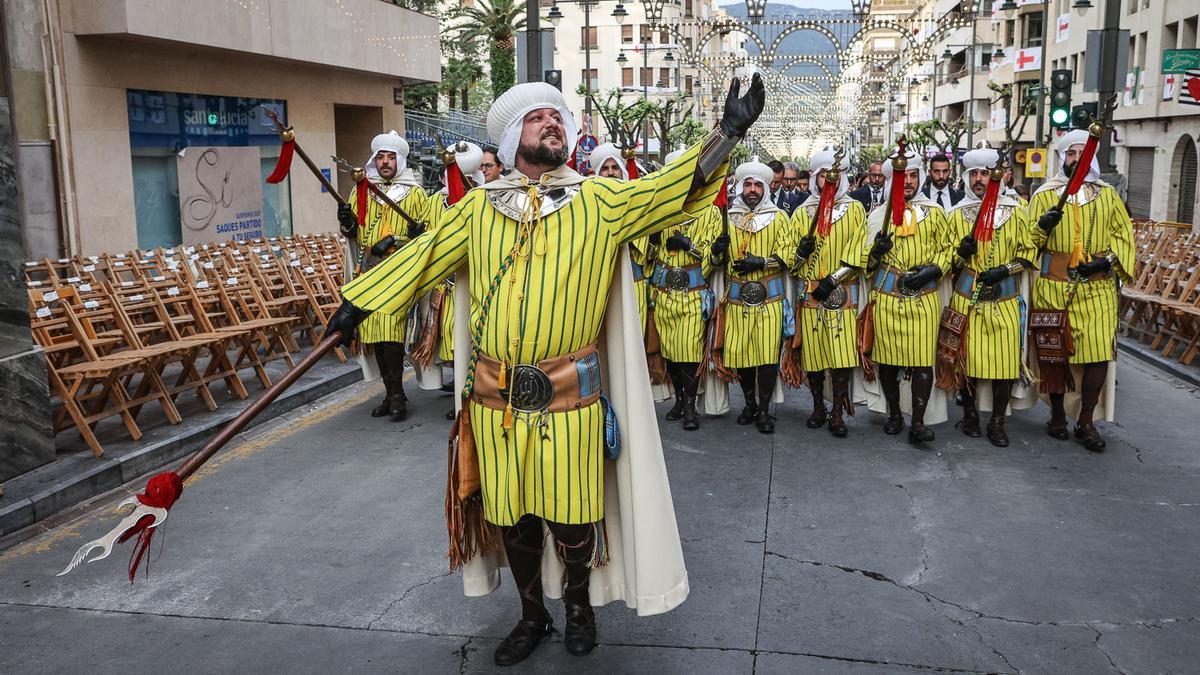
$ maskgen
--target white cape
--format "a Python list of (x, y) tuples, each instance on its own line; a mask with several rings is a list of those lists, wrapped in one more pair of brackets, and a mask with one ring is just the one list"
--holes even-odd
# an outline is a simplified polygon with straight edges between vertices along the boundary
[[(619, 419), (623, 443), (618, 460), (606, 460), (604, 475), (605, 523), (609, 547), (609, 564), (592, 570), (589, 587), (591, 604), (600, 606), (620, 599), (642, 616), (664, 613), (680, 605), (688, 597), (689, 587), (654, 407), (628, 249), (622, 247), (599, 340), (604, 387)], [(468, 270), (465, 266), (457, 272), (460, 282), (455, 284), (455, 388), (460, 391), (465, 381), (470, 342), (468, 327), (470, 306)], [(506, 560), (502, 551), (470, 559), (463, 569), (464, 594), (468, 596), (482, 596), (498, 588)], [(552, 535), (548, 533), (542, 563), (544, 593), (550, 598), (559, 598), (566, 571), (556, 554)]]

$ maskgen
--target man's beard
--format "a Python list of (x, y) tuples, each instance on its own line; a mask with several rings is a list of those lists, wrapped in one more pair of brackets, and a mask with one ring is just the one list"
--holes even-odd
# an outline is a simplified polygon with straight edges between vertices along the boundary
[(377, 168), (377, 172), (382, 180), (391, 180), (396, 177), (396, 172), (394, 168), (389, 167), (385, 167), (381, 169)]
[(939, 190), (945, 189), (948, 184), (948, 179), (945, 180), (931, 179), (931, 181), (935, 188)]
[(1068, 177), (1073, 176), (1075, 168), (1078, 166), (1078, 162), (1065, 164), (1064, 167), (1064, 174)]
[(905, 186), (904, 191), (906, 201), (907, 200), (911, 200), (916, 196), (917, 192), (917, 188), (914, 187), (912, 188)]
[(548, 147), (544, 144), (540, 143), (535, 146), (519, 145), (517, 152), (519, 157), (532, 164), (542, 166), (552, 166), (556, 167), (565, 164), (568, 159), (568, 153), (566, 147), (561, 147), (555, 150)]
[(747, 194), (743, 193), (742, 199), (751, 210), (755, 209), (762, 201), (762, 196), (755, 194)]

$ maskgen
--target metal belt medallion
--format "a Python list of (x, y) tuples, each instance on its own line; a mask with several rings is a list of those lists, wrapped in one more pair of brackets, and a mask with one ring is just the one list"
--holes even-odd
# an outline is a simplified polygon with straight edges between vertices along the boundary
[(994, 301), (999, 297), (1000, 289), (999, 284), (993, 285), (980, 285), (978, 288), (978, 294), (977, 296), (979, 301), (990, 302)]
[(835, 288), (825, 300), (821, 304), (824, 309), (833, 311), (839, 310), (845, 306), (849, 297), (845, 288), (839, 286)]
[(751, 281), (743, 283), (740, 292), (740, 299), (744, 305), (755, 306), (763, 304), (767, 297), (767, 291), (765, 285), (757, 281)]
[(920, 287), (916, 288), (911, 288), (902, 282), (903, 276), (897, 278), (896, 287), (901, 296), (909, 298), (917, 297), (920, 293), (922, 289)]
[(690, 276), (687, 270), (675, 267), (666, 269), (665, 284), (667, 288), (673, 291), (687, 291), (690, 285)]
[(511, 401), (514, 410), (528, 413), (544, 411), (548, 408), (554, 396), (554, 387), (548, 375), (535, 365), (520, 364), (509, 370), (508, 376), (510, 384), (510, 388), (503, 388), (499, 391), (506, 401)]

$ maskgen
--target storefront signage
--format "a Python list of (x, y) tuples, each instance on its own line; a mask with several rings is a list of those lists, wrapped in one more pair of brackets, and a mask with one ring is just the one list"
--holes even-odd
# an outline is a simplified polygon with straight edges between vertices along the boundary
[(1200, 49), (1174, 49), (1163, 51), (1162, 73), (1172, 73), (1177, 74), (1182, 73), (1190, 69), (1200, 68)]
[(179, 206), (183, 244), (188, 245), (227, 240), (243, 240), (263, 237), (263, 195), (260, 171), (260, 151), (258, 147), (229, 147), (194, 146), (182, 149), (176, 157), (179, 192)]

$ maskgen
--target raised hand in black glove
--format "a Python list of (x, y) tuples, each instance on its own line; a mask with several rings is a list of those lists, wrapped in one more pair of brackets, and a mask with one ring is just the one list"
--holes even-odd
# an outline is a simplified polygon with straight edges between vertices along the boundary
[(391, 248), (395, 245), (395, 239), (394, 235), (389, 235), (376, 243), (370, 250), (371, 255), (377, 258), (382, 258), (386, 256)]
[(426, 226), (422, 223), (413, 221), (409, 223), (407, 229), (407, 235), (409, 239), (414, 239), (421, 235), (426, 230)]
[(927, 285), (941, 277), (942, 271), (938, 265), (919, 265), (913, 267), (901, 277), (901, 283), (904, 288), (911, 291), (922, 289)]
[(978, 281), (981, 285), (988, 286), (994, 286), (1010, 276), (1010, 269), (1006, 266), (997, 266), (988, 269), (979, 274)]
[(1037, 223), (1039, 228), (1048, 233), (1052, 231), (1059, 223), (1062, 217), (1062, 212), (1057, 209), (1052, 208), (1039, 217)]
[(710, 248), (712, 256), (720, 258), (725, 255), (730, 247), (731, 242), (730, 235), (723, 233), (715, 239)]
[(675, 233), (666, 239), (665, 246), (668, 251), (685, 251), (690, 250), (693, 246), (692, 240), (683, 233)]
[(339, 204), (337, 212), (337, 216), (340, 228), (345, 235), (349, 236), (357, 229), (357, 219), (351, 208), (348, 204)]
[(978, 242), (973, 236), (969, 235), (962, 238), (956, 250), (957, 256), (963, 260), (970, 260), (978, 251)]
[(1106, 274), (1113, 268), (1108, 258), (1096, 256), (1091, 261), (1082, 263), (1076, 268), (1080, 275), (1086, 277), (1090, 277), (1097, 274)]
[(881, 232), (875, 236), (874, 243), (868, 255), (877, 261), (882, 259), (894, 246), (894, 242), (891, 236)]
[(806, 260), (815, 252), (817, 243), (815, 237), (810, 235), (802, 238), (797, 249), (797, 255), (800, 260)]
[(826, 300), (834, 291), (838, 285), (833, 281), (831, 276), (827, 276), (820, 280), (816, 288), (812, 291), (812, 295), (817, 301), (822, 302)]
[(653, 246), (658, 246), (662, 244), (662, 239), (661, 232), (656, 232), (648, 235), (648, 242)]
[(336, 331), (341, 333), (340, 346), (349, 347), (355, 337), (355, 328), (368, 316), (369, 312), (359, 309), (347, 300), (343, 299), (342, 304), (330, 319), (325, 329), (325, 335), (329, 335)]
[(751, 83), (744, 97), (739, 96), (740, 90), (740, 80), (735, 77), (732, 82), (726, 99), (723, 116), (719, 123), (719, 127), (726, 137), (733, 138), (743, 138), (765, 108), (765, 89), (759, 73), (755, 73), (752, 78)]
[(743, 258), (737, 260), (732, 263), (732, 267), (735, 272), (742, 274), (763, 270), (766, 265), (766, 260), (760, 256), (752, 255), (748, 255)]

